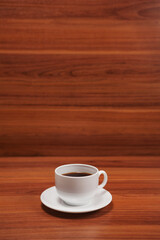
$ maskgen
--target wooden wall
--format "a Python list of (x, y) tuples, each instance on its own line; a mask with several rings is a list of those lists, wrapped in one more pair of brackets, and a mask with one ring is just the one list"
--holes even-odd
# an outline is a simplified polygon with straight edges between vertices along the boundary
[(160, 155), (160, 0), (138, 0), (94, 0), (90, 1), (81, 0), (0, 0), (0, 156), (99, 156)]

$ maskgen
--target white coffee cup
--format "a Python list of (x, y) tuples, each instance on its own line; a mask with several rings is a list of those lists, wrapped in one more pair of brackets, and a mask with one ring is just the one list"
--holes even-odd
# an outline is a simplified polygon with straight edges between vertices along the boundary
[[(90, 165), (82, 164), (66, 164), (68, 165), (63, 165), (55, 169), (55, 184), (58, 196), (65, 202), (70, 205), (83, 205), (88, 203), (93, 197), (98, 190), (99, 188), (103, 188), (106, 185), (108, 177), (106, 172), (102, 170), (99, 171), (96, 167)], [(62, 174), (70, 173), (73, 172), (77, 172), (79, 173), (86, 172), (92, 175), (90, 175), (81, 177), (73, 177), (64, 175)], [(104, 178), (103, 182), (99, 185), (99, 177), (102, 173), (104, 176)]]

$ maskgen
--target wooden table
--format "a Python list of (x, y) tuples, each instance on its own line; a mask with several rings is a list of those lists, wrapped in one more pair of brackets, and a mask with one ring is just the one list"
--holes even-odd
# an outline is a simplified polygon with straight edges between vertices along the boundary
[[(160, 157), (22, 157), (9, 157), (0, 159), (0, 240), (32, 240), (36, 239), (40, 240), (51, 239), (116, 239), (160, 239), (160, 229), (159, 225), (160, 217)], [(61, 164), (72, 163), (78, 163), (76, 162), (92, 164), (96, 166), (100, 169), (106, 170), (109, 176), (109, 181), (106, 187), (113, 195), (113, 202), (105, 208), (91, 213), (81, 214), (67, 214), (51, 210), (42, 205), (40, 201), (40, 195), (43, 190), (54, 185), (54, 169)]]

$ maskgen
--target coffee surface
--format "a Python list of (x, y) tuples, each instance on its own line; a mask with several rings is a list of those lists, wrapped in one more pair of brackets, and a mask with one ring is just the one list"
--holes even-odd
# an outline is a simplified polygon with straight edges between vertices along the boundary
[(85, 172), (71, 172), (63, 174), (62, 175), (70, 177), (83, 177), (92, 175), (92, 174)]

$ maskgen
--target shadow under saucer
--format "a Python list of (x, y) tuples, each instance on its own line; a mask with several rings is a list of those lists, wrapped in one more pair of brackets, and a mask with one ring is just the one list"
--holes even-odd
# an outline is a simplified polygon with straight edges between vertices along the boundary
[[(73, 219), (92, 218), (96, 218), (109, 213), (114, 207), (114, 205), (112, 201), (110, 204), (105, 207), (101, 209), (90, 212), (84, 213), (68, 213), (62, 212), (55, 210), (52, 209), (47, 207), (43, 204), (41, 202), (41, 208), (48, 214), (58, 218)], [(63, 204), (65, 204), (64, 201)]]

